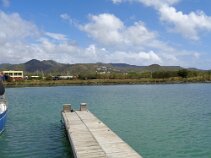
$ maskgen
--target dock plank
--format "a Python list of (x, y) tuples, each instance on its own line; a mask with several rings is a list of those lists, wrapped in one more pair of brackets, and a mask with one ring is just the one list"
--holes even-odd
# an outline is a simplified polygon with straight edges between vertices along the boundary
[(87, 110), (83, 110), (85, 111), (77, 111), (73, 112), (67, 111), (63, 111), (62, 114), (66, 129), (67, 129), (69, 139), (73, 149), (74, 155), (77, 158), (129, 158), (127, 157), (134, 158), (143, 158), (116, 134), (100, 120), (89, 111)]

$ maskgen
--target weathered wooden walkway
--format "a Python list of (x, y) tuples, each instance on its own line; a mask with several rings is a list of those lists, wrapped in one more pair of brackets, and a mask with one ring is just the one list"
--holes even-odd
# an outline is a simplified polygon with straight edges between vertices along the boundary
[(127, 144), (110, 129), (87, 109), (86, 103), (82, 103), (80, 107), (80, 111), (73, 111), (70, 104), (64, 106), (62, 113), (63, 120), (67, 131), (69, 140), (71, 144), (73, 153), (75, 158), (141, 158), (141, 156)]

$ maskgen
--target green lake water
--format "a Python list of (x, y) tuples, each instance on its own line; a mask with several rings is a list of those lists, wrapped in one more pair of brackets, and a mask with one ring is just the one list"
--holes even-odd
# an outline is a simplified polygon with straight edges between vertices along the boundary
[(171, 84), (167, 85), (129, 85), (107, 86), (76, 86), (54, 87), (24, 88), (7, 88), (6, 93), (9, 106), (8, 117), (5, 131), (0, 137), (0, 158), (65, 158), (72, 157), (69, 143), (65, 134), (65, 131), (60, 121), (62, 106), (66, 103), (71, 103), (74, 109), (79, 109), (79, 105), (82, 101), (88, 103), (88, 109), (92, 112), (105, 123), (124, 140), (145, 158), (211, 158), (211, 84)]

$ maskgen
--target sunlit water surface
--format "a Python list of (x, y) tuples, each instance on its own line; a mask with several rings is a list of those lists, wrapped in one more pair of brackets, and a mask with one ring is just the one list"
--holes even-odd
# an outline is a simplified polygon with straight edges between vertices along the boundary
[(115, 132), (145, 158), (211, 158), (211, 84), (175, 84), (173, 85), (131, 85), (109, 86), (77, 86), (55, 87), (23, 88), (10, 88), (6, 89), (6, 93), (9, 106), (8, 118), (5, 131), (0, 137), (0, 158), (65, 158), (72, 157), (69, 143), (65, 134), (65, 131), (60, 121), (62, 106), (65, 103), (71, 103), (76, 110), (81, 102), (87, 102), (90, 111), (92, 112), (104, 122)]

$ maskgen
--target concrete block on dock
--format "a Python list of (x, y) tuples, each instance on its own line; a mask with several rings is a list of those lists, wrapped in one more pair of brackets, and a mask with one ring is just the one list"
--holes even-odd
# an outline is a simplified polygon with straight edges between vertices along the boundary
[(70, 112), (72, 110), (71, 105), (72, 104), (64, 104), (63, 107), (63, 112)]
[(80, 106), (80, 111), (87, 111), (88, 110), (87, 105), (87, 103), (81, 103)]

